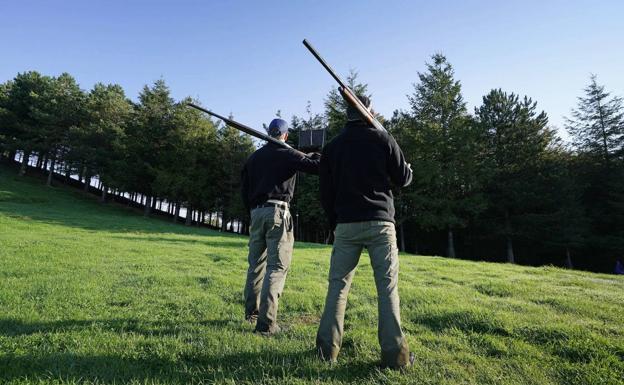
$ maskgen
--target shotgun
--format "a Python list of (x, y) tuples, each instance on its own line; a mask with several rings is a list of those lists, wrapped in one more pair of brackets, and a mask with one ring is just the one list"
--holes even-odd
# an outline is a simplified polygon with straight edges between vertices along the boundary
[(295, 150), (291, 146), (286, 143), (262, 133), (247, 126), (222, 116), (199, 106), (193, 103), (187, 103), (187, 107), (188, 106), (208, 114), (219, 119), (223, 121), (228, 125), (248, 134), (260, 139), (267, 141), (286, 148)]
[(340, 77), (335, 72), (306, 39), (304, 39), (303, 44), (329, 73), (336, 81), (339, 86), (338, 90), (346, 101), (352, 106), (356, 108), (363, 118), (371, 125), (377, 129), (384, 131), (386, 131), (382, 125), (366, 107), (362, 103), (356, 95)]

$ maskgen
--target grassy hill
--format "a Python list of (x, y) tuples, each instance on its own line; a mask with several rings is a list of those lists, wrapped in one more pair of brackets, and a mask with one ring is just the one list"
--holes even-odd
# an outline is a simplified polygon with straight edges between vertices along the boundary
[(0, 168), (0, 383), (91, 383), (348, 384), (624, 384), (624, 278), (552, 268), (536, 268), (408, 255), (401, 255), (400, 288), (404, 328), (417, 359), (415, 367), (404, 374), (377, 369), (376, 296), (368, 257), (363, 255), (349, 299), (344, 347), (338, 365), (329, 366), (316, 360), (313, 350), (315, 334), (324, 299), (330, 247), (298, 242), (280, 310), (284, 334), (268, 339), (252, 334), (252, 326), (243, 322), (242, 289), (246, 266), (246, 238), (144, 218), (121, 206), (98, 204), (94, 197), (61, 187), (45, 188), (40, 180), (16, 178), (12, 170)]

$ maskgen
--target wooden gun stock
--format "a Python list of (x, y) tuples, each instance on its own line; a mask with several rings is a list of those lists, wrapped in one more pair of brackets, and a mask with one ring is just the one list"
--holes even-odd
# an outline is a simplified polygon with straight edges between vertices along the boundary
[(305, 38), (303, 44), (321, 64), (337, 82), (339, 85), (339, 91), (343, 97), (351, 106), (355, 107), (364, 119), (364, 120), (377, 129), (384, 131), (386, 131), (382, 124), (375, 118), (371, 111), (366, 108), (356, 95), (340, 77), (335, 72)]

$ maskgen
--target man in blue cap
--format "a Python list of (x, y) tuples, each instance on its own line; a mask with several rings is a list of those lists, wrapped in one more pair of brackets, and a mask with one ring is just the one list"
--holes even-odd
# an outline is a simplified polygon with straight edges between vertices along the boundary
[[(267, 336), (277, 333), (280, 329), (277, 323), (278, 300), (283, 290), (291, 260), (294, 242), (293, 229), (293, 220), (289, 210), (289, 203), (293, 197), (296, 173), (300, 171), (313, 174), (319, 174), (320, 154), (310, 155), (269, 142), (252, 154), (247, 161), (242, 172), (242, 195), (245, 206), (251, 213), (251, 218), (248, 261), (249, 265), (244, 293), (245, 301), (245, 319), (256, 324), (255, 331)], [(284, 142), (288, 139), (288, 123), (281, 119), (273, 119), (267, 130), (270, 136)]]

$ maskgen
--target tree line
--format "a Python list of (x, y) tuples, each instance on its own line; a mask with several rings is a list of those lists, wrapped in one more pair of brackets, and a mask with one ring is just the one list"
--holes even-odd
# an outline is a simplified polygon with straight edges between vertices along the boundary
[[(564, 124), (571, 140), (566, 143), (548, 123), (548, 117), (530, 97), (493, 88), (473, 111), (469, 111), (451, 65), (442, 54), (435, 54), (414, 83), (407, 110), (397, 110), (389, 117), (377, 116), (399, 143), (414, 171), (414, 183), (395, 194), (400, 249), (415, 253), (536, 265), (550, 264), (599, 271), (612, 271), (616, 259), (624, 257), (624, 109), (621, 98), (610, 95), (593, 75)], [(75, 175), (87, 190), (96, 190), (105, 201), (107, 193), (143, 207), (146, 215), (163, 206), (174, 221), (180, 220), (180, 208), (187, 208), (185, 223), (206, 224), (245, 234), (249, 215), (244, 211), (239, 194), (241, 166), (255, 147), (251, 139), (184, 106), (191, 98), (175, 102), (163, 80), (143, 88), (136, 103), (127, 99), (121, 86), (98, 84), (85, 93), (69, 74), (51, 77), (28, 71), (0, 85), (0, 152), (10, 161), (21, 153), (20, 175), (27, 171), (28, 162), (37, 159), (34, 167), (47, 172), (49, 185), (57, 175)], [(292, 207), (298, 240), (326, 243), (331, 233), (318, 200), (318, 177), (300, 174)], [(346, 121), (346, 104), (336, 89), (329, 90), (322, 112), (313, 112), (309, 102), (306, 116), (292, 116), (290, 141), (295, 147), (300, 131), (325, 128), (328, 141), (338, 133)], [(370, 96), (366, 85), (359, 82), (354, 71), (347, 80), (354, 91)], [(93, 177), (100, 181), (95, 189), (90, 181)]]
[[(160, 80), (143, 88), (136, 103), (127, 98), (122, 87), (115, 84), (97, 84), (88, 92), (83, 91), (72, 76), (66, 73), (54, 78), (33, 71), (18, 74), (15, 78), (0, 85), (0, 149), (6, 159), (14, 160), (17, 154), (22, 157), (18, 175), (25, 175), (30, 161), (36, 163), (30, 168), (46, 172), (48, 186), (60, 175), (69, 182), (72, 176), (82, 182), (86, 192), (94, 188), (92, 178), (99, 181), (95, 188), (105, 203), (108, 198), (142, 206), (147, 217), (156, 209), (163, 210), (176, 221), (183, 219), (186, 224), (206, 223), (230, 231), (236, 221), (236, 231), (245, 232), (245, 214), (239, 195), (239, 171), (247, 157), (254, 149), (254, 142), (233, 128), (219, 125), (200, 113), (185, 106), (191, 99), (174, 101), (164, 81)], [(186, 211), (184, 219), (180, 217), (180, 209)]]

